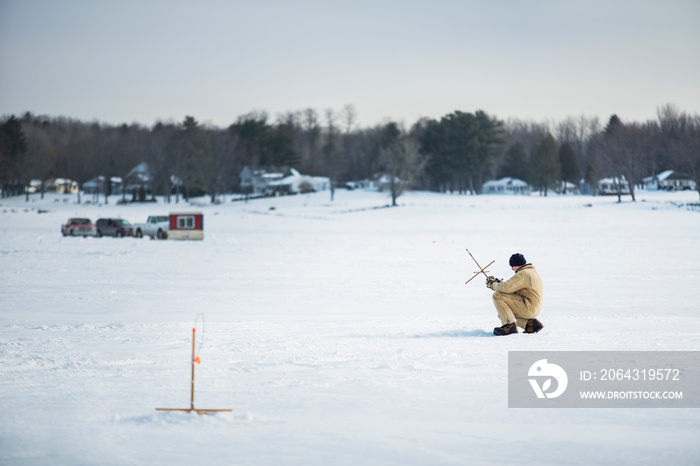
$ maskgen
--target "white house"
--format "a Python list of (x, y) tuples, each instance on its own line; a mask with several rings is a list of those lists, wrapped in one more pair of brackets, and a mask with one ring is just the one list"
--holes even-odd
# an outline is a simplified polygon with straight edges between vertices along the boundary
[(624, 177), (620, 178), (615, 177), (613, 178), (607, 178), (601, 179), (598, 183), (598, 195), (618, 195), (618, 186), (621, 194), (626, 195), (630, 194), (629, 183)]
[(26, 187), (26, 192), (31, 194), (32, 193), (40, 192), (41, 188), (42, 181), (37, 179), (32, 179)]
[(679, 172), (675, 172), (667, 177), (661, 184), (661, 189), (672, 190), (696, 190), (696, 181), (688, 175)]
[(510, 177), (505, 177), (498, 180), (490, 180), (483, 184), (482, 189), (482, 193), (487, 194), (528, 194), (531, 190), (528, 184), (522, 180)]
[(660, 183), (673, 173), (673, 170), (667, 170), (658, 174), (647, 177), (642, 180), (643, 185), (644, 189), (651, 190), (656, 190), (660, 189)]
[[(383, 174), (377, 178), (373, 181), (372, 187), (378, 191), (391, 190), (391, 180), (390, 176), (386, 174)], [(407, 182), (397, 177), (394, 178), (394, 183), (396, 186), (401, 185), (407, 185)]]
[(559, 189), (558, 192), (561, 194), (580, 194), (580, 191), (579, 186), (573, 183), (565, 181), (561, 181)]
[(643, 185), (646, 190), (657, 190), (661, 189), (670, 190), (681, 190), (688, 189), (692, 190), (696, 189), (696, 182), (690, 176), (670, 170), (667, 170), (654, 176), (647, 177), (643, 179)]
[(287, 194), (311, 192), (322, 191), (330, 189), (330, 179), (326, 177), (313, 176), (300, 174), (298, 171), (292, 168), (289, 175), (279, 180), (271, 181), (268, 185), (268, 192)]
[(269, 184), (275, 181), (278, 181), (284, 178), (284, 173), (280, 172), (274, 172), (268, 173), (265, 169), (252, 170), (246, 165), (239, 174), (240, 180), (240, 188), (242, 192), (253, 194), (265, 194)]
[(330, 189), (330, 178), (324, 177), (305, 175), (292, 168), (285, 172), (268, 172), (264, 169), (252, 170), (246, 165), (240, 173), (240, 185), (241, 191), (253, 194), (258, 194), (271, 195), (276, 193), (281, 194), (294, 194), (315, 191), (321, 191)]
[(45, 188), (46, 192), (50, 192), (64, 194), (74, 194), (79, 192), (79, 184), (75, 181), (69, 179), (61, 178), (56, 178), (48, 180), (45, 184)]

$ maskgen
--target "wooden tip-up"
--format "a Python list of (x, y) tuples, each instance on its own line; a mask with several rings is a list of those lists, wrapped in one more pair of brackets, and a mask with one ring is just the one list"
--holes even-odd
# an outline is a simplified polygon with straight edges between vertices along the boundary
[(195, 363), (200, 364), (200, 358), (195, 356), (195, 328), (192, 328), (192, 346), (191, 379), (191, 408), (156, 408), (157, 411), (172, 411), (197, 412), (197, 414), (203, 414), (219, 412), (231, 412), (233, 409), (196, 409), (194, 406), (195, 373)]
[(185, 408), (156, 408), (157, 411), (179, 411), (190, 412), (194, 411), (198, 414), (204, 414), (216, 412), (231, 412), (233, 409), (207, 409)]

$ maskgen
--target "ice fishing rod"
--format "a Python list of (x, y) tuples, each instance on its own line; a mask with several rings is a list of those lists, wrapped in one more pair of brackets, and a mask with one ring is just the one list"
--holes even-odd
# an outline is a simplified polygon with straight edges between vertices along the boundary
[(488, 270), (484, 270), (487, 268), (495, 262), (495, 260), (492, 261), (483, 268), (482, 268), (468, 249), (466, 249), (467, 252), (474, 261), (479, 268), (480, 270), (476, 272), (474, 272), (474, 276), (464, 283), (467, 284), (477, 276), (482, 272), (487, 279), (490, 277), (487, 274)]

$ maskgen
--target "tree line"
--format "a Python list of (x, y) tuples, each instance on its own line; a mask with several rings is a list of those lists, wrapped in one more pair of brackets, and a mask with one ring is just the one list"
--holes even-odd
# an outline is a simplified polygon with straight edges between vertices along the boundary
[(421, 119), (409, 127), (392, 121), (369, 127), (359, 127), (354, 106), (348, 105), (338, 111), (306, 109), (277, 116), (273, 121), (264, 111), (241, 115), (225, 129), (201, 123), (193, 116), (187, 116), (180, 122), (158, 122), (151, 127), (134, 124), (113, 125), (25, 113), (0, 118), (0, 182), (3, 196), (23, 195), (30, 180), (70, 179), (82, 184), (97, 177), (123, 177), (135, 166), (145, 161), (151, 170), (153, 194), (172, 198), (208, 195), (214, 202), (220, 194), (240, 192), (239, 174), (244, 166), (277, 170), (292, 167), (310, 175), (330, 177), (332, 200), (336, 184), (386, 176), (394, 202), (406, 187), (444, 192), (479, 193), (485, 180), (509, 176), (524, 180), (543, 194), (571, 186), (595, 186), (602, 177), (615, 177), (627, 180), (634, 200), (634, 189), (644, 177), (672, 168), (693, 178), (700, 191), (700, 115), (688, 114), (669, 104), (658, 108), (656, 121), (624, 122), (614, 114), (604, 126), (597, 118), (577, 117), (555, 122), (540, 122), (512, 119), (503, 121), (481, 110), (472, 113), (456, 111), (437, 119)]
[(666, 170), (673, 170), (684, 174), (695, 181), (697, 190), (700, 195), (700, 115), (683, 112), (674, 105), (668, 104), (657, 108), (657, 119), (644, 122), (624, 122), (616, 115), (612, 115), (604, 126), (595, 118), (571, 118), (555, 123), (526, 123), (518, 121), (509, 122), (510, 143), (497, 169), (498, 176), (511, 176), (524, 180), (545, 193), (553, 187), (562, 187), (565, 182), (594, 190), (599, 180), (607, 177), (628, 182), (631, 198), (635, 200), (635, 189), (642, 184), (643, 179)]

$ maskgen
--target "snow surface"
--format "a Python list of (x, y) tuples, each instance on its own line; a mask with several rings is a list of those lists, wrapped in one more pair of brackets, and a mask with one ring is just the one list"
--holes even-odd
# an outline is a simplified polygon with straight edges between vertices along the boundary
[[(700, 412), (696, 409), (508, 409), (507, 404), (507, 354), (512, 350), (700, 350), (700, 214), (678, 205), (697, 201), (697, 193), (639, 192), (639, 201), (618, 203), (616, 197), (465, 196), (409, 192), (399, 198), (400, 207), (384, 208), (391, 202), (384, 193), (337, 191), (334, 203), (327, 193), (225, 203), (117, 205), (117, 196), (107, 205), (76, 204), (74, 194), (0, 200), (0, 464), (124, 465), (223, 464), (249, 465), (638, 464), (699, 464)], [(491, 336), (498, 319), (481, 277), (464, 286), (476, 268), (464, 249), (468, 248), (496, 276), (509, 278), (508, 256), (520, 251), (536, 266), (544, 281), (543, 331), (536, 335)], [(200, 209), (204, 214), (205, 240), (186, 242), (125, 238), (62, 238), (59, 226), (72, 216), (120, 216), (134, 223), (154, 214)], [(176, 412), (155, 412), (155, 408), (189, 408), (191, 336), (198, 312), (207, 320), (197, 324), (196, 408), (231, 408), (234, 412), (205, 416)]]

